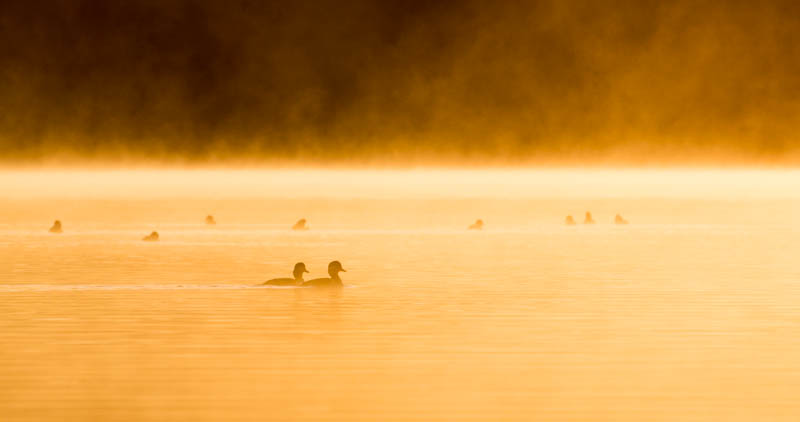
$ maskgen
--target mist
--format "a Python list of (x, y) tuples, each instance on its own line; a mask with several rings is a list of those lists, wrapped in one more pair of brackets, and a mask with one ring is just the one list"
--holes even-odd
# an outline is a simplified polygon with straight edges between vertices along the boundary
[(31, 1), (0, 4), (0, 156), (3, 164), (69, 162), (293, 163), (298, 164), (472, 164), (483, 165), (604, 163), (623, 164), (797, 164), (800, 160), (796, 124), (800, 101), (800, 8), (795, 1), (670, 2), (622, 1), (609, 4), (587, 1), (481, 2), (370, 1), (301, 3), (236, 1), (217, 2), (163, 1)]

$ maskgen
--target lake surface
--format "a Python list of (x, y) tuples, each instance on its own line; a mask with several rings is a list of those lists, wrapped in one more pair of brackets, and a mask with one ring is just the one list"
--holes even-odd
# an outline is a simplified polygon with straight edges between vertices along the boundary
[[(210, 194), (173, 184), (173, 196), (143, 190), (65, 196), (10, 194), (0, 198), (0, 413), (2, 421), (217, 421), (221, 420), (334, 421), (665, 421), (752, 420), (796, 421), (800, 415), (800, 212), (799, 193), (739, 195), (723, 174), (724, 195), (680, 194), (640, 189), (637, 194), (583, 193), (569, 197), (545, 194), (513, 199), (485, 188), (479, 195), (425, 193), (392, 199), (386, 195), (328, 195), (332, 186), (309, 185), (309, 197)], [(257, 287), (264, 279), (289, 276), (294, 262), (305, 261), (313, 277), (323, 277), (328, 262), (337, 259), (346, 267), (343, 290)], [(562, 221), (570, 213), (580, 222), (586, 210), (593, 212), (597, 225), (568, 227)], [(312, 230), (292, 233), (288, 228), (299, 218), (306, 217)], [(46, 230), (56, 217), (64, 222), (64, 234), (51, 236)], [(483, 231), (464, 230), (477, 217), (487, 221)], [(156, 229), (162, 240), (151, 244), (139, 239)], [(610, 224), (618, 212), (632, 222), (626, 226)], [(205, 214), (215, 215), (217, 226), (203, 225)]]

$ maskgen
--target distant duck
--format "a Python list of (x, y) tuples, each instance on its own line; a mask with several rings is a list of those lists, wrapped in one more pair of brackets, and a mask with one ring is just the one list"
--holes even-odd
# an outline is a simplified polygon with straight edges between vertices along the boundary
[(145, 241), (159, 241), (159, 234), (155, 231), (152, 232), (152, 233), (146, 236), (141, 240)]
[(568, 215), (565, 220), (565, 224), (571, 226), (576, 225), (576, 223), (574, 219), (571, 215)]
[(307, 220), (303, 218), (299, 220), (292, 226), (292, 230), (299, 231), (304, 231), (310, 229), (306, 226)]
[(584, 225), (585, 224), (595, 224), (595, 220), (592, 218), (592, 214), (591, 213), (587, 211), (585, 215)]
[(51, 233), (59, 234), (63, 232), (62, 225), (62, 224), (59, 220), (55, 220), (53, 225), (49, 230), (50, 234)]
[(625, 225), (629, 224), (629, 222), (623, 218), (620, 214), (616, 214), (614, 222), (619, 225)]
[(212, 215), (208, 215), (205, 219), (205, 224), (208, 225), (216, 225), (216, 222), (213, 216)]
[(266, 281), (263, 285), (282, 286), (291, 286), (300, 285), (304, 282), (303, 278), (303, 274), (309, 272), (306, 268), (305, 264), (301, 262), (297, 262), (294, 267), (293, 274), (294, 278), (277, 278)]
[(301, 284), (305, 287), (341, 287), (343, 284), (338, 272), (346, 272), (339, 261), (331, 261), (328, 266), (328, 273), (331, 278), (320, 278), (307, 281)]
[(477, 219), (473, 224), (468, 227), (469, 230), (482, 230), (484, 223), (482, 219)]

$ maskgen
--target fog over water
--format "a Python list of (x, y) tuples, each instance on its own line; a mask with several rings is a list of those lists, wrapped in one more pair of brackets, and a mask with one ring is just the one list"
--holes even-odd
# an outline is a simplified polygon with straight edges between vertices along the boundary
[(800, 109), (800, 8), (795, 1), (662, 2), (623, 1), (612, 4), (578, 0), (562, 1), (491, 2), (464, 0), (435, 4), (425, 1), (321, 1), (310, 3), (227, 1), (139, 0), (120, 3), (76, 1), (33, 1), (0, 4), (0, 87), (0, 156), (7, 164), (118, 161), (349, 164), (553, 164), (798, 163), (797, 116)]

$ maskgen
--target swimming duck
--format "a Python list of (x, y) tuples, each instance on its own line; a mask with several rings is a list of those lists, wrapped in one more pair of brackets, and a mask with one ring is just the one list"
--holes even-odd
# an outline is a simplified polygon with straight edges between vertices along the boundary
[(53, 225), (49, 230), (50, 233), (54, 233), (59, 234), (63, 232), (62, 225), (60, 221), (61, 220), (55, 220)]
[(216, 225), (216, 222), (213, 216), (212, 215), (208, 215), (205, 219), (205, 224), (210, 225)]
[(282, 286), (291, 286), (300, 285), (304, 282), (303, 277), (303, 273), (309, 272), (306, 268), (305, 263), (299, 262), (294, 265), (293, 274), (294, 278), (277, 278), (266, 281), (263, 285)]
[(469, 230), (482, 230), (484, 223), (482, 220), (483, 219), (477, 219), (473, 224), (468, 227)]
[(629, 223), (628, 221), (623, 218), (620, 214), (616, 214), (615, 219), (615, 224), (621, 225), (625, 225)]
[(307, 281), (301, 284), (305, 287), (342, 287), (342, 281), (339, 276), (339, 272), (346, 272), (339, 261), (331, 261), (328, 266), (328, 273), (331, 278), (320, 278)]
[(595, 224), (595, 220), (593, 220), (592, 215), (591, 213), (587, 211), (585, 215), (584, 225), (585, 224)]
[(310, 229), (306, 226), (307, 219), (303, 218), (299, 220), (292, 226), (292, 230), (298, 231), (302, 231)]
[(568, 225), (573, 226), (571, 225), (576, 225), (576, 223), (574, 219), (571, 215), (568, 215), (565, 220), (565, 224)]
[(145, 241), (158, 241), (159, 239), (159, 234), (155, 231), (153, 231), (150, 235), (146, 236), (141, 240)]

